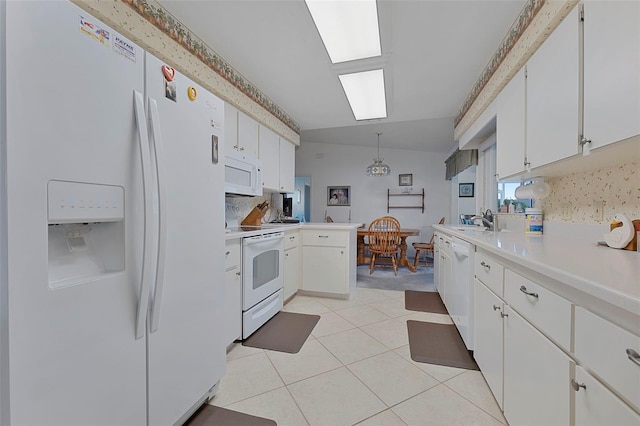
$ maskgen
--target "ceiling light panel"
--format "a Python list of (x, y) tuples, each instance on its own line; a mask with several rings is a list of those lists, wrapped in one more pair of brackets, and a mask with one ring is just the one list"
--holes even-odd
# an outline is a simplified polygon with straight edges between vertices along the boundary
[(333, 64), (337, 63), (372, 57), (380, 56), (381, 52), (378, 19), (376, 0), (305, 0), (305, 1)]
[(356, 120), (363, 120), (387, 117), (385, 89), (384, 82), (384, 71), (381, 69), (369, 71), (339, 75), (340, 80), (353, 112)]

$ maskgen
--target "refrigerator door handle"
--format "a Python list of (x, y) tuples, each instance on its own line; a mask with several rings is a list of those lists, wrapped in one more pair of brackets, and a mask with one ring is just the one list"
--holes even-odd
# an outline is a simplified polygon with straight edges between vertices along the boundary
[(154, 146), (159, 208), (159, 229), (158, 254), (155, 286), (151, 309), (151, 323), (150, 332), (154, 332), (158, 330), (164, 284), (164, 272), (166, 249), (166, 220), (165, 195), (164, 186), (162, 180), (164, 176), (163, 171), (163, 148), (159, 114), (157, 102), (154, 98), (149, 98), (149, 107), (152, 135), (151, 140)]
[(151, 272), (153, 268), (153, 260), (151, 257), (151, 250), (153, 231), (152, 227), (153, 223), (152, 193), (151, 186), (151, 160), (148, 142), (149, 141), (144, 106), (144, 99), (142, 93), (134, 90), (134, 106), (139, 143), (142, 167), (142, 173), (144, 200), (144, 234), (143, 259), (140, 289), (138, 301), (135, 330), (136, 340), (144, 337), (145, 333), (150, 288), (153, 275)]

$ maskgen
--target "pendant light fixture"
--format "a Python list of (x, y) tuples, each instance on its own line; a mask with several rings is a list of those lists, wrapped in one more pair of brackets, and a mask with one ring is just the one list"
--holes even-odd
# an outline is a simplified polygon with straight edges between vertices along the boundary
[(391, 172), (391, 167), (383, 163), (383, 159), (380, 158), (379, 148), (380, 146), (380, 136), (383, 132), (377, 132), (378, 142), (378, 152), (377, 159), (373, 159), (374, 163), (368, 166), (366, 170), (367, 176), (388, 176)]

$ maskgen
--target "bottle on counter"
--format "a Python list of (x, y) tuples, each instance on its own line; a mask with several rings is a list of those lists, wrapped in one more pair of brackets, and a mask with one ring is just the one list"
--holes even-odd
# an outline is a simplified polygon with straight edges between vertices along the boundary
[(533, 208), (525, 208), (525, 233), (529, 234), (540, 235), (543, 233), (543, 214), (542, 210)]

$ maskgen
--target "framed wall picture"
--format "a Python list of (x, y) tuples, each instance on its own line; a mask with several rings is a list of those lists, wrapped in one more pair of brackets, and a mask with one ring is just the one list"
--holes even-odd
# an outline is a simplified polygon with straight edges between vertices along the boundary
[(412, 186), (413, 184), (412, 174), (399, 174), (399, 186)]
[(327, 205), (332, 206), (350, 206), (350, 186), (327, 186)]
[(459, 186), (459, 197), (474, 197), (474, 183), (460, 183)]

